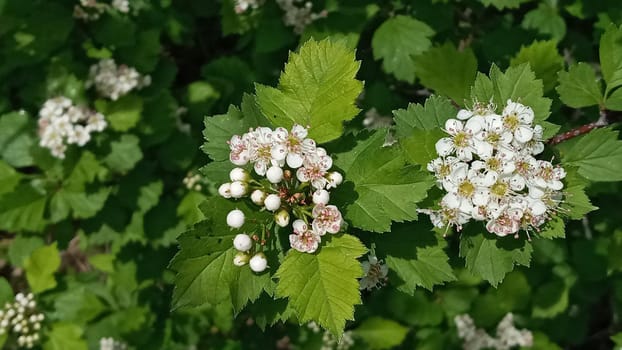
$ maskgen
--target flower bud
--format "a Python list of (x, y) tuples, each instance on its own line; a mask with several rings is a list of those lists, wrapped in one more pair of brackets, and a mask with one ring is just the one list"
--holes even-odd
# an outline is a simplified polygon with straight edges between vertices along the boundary
[(267, 267), (267, 260), (265, 254), (264, 254), (260, 252), (260, 253), (255, 254), (251, 259), (250, 258), (249, 265), (252, 271), (257, 272), (263, 272)]
[(266, 177), (268, 181), (274, 184), (276, 184), (282, 181), (283, 179), (283, 169), (277, 166), (273, 166), (268, 169), (266, 173)]
[(250, 176), (248, 172), (244, 169), (240, 168), (235, 168), (230, 171), (229, 176), (232, 182), (239, 181), (243, 182), (247, 182), (250, 178)]
[(314, 204), (324, 204), (324, 205), (328, 204), (330, 197), (329, 192), (323, 189), (321, 189), (314, 192), (312, 198)]
[(234, 198), (240, 198), (244, 196), (247, 192), (248, 186), (245, 182), (237, 181), (235, 181), (231, 183), (230, 188), (231, 197)]
[(300, 219), (298, 219), (294, 221), (292, 225), (293, 227), (293, 231), (296, 233), (302, 233), (306, 231), (307, 231), (308, 227), (306, 223), (302, 220)]
[(253, 203), (257, 205), (262, 206), (264, 205), (264, 200), (266, 197), (266, 193), (261, 190), (257, 189), (258, 190), (254, 190), (251, 194), (251, 199)]
[(231, 198), (231, 184), (229, 183), (225, 183), (221, 185), (218, 190), (219, 195), (225, 198)]
[(249, 261), (249, 255), (245, 253), (241, 252), (237, 252), (235, 256), (234, 255), (233, 264), (237, 266), (242, 266), (248, 263)]
[(245, 252), (250, 250), (252, 247), (253, 243), (249, 235), (242, 233), (243, 234), (238, 234), (234, 237), (233, 244), (235, 248), (236, 249), (241, 252)]
[(231, 227), (232, 228), (240, 228), (244, 224), (245, 218), (244, 214), (241, 210), (237, 209), (233, 209), (235, 210), (230, 211), (227, 216), (226, 219), (227, 225)]
[(327, 178), (329, 182), (327, 188), (334, 188), (341, 184), (343, 181), (343, 177), (340, 173), (335, 171), (328, 174)]
[(288, 211), (283, 209), (276, 213), (274, 216), (275, 221), (277, 225), (281, 227), (285, 227), (289, 224), (290, 216), (288, 212)]
[(281, 205), (281, 201), (280, 197), (274, 194), (270, 194), (265, 198), (264, 203), (266, 209), (270, 211), (274, 211), (278, 209)]

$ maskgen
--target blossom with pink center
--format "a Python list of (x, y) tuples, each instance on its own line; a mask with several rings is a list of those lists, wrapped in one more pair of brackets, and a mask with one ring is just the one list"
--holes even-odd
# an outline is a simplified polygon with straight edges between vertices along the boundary
[(279, 127), (273, 133), (274, 144), (272, 150), (272, 157), (277, 160), (281, 161), (285, 160), (288, 166), (293, 169), (296, 169), (303, 165), (304, 155), (315, 152), (316, 147), (315, 142), (310, 139), (306, 139), (308, 132), (307, 128), (297, 124), (292, 127), (291, 132), (288, 132), (285, 128)]
[(315, 189), (323, 189), (327, 185), (328, 181), (325, 177), (328, 171), (332, 166), (332, 159), (323, 148), (317, 148), (315, 152), (305, 156), (302, 167), (298, 168), (296, 175), (299, 181), (304, 182), (310, 182)]
[(242, 137), (238, 135), (235, 135), (227, 142), (231, 150), (229, 159), (234, 165), (238, 166), (242, 166), (247, 164), (250, 160), (248, 147), (248, 143), (246, 137)]
[(334, 234), (340, 231), (342, 222), (342, 216), (340, 212), (336, 206), (330, 205), (319, 204), (314, 207), (312, 214), (314, 218), (312, 224), (313, 230), (320, 235), (324, 235), (326, 232)]
[(293, 224), (294, 233), (289, 235), (289, 239), (291, 247), (301, 252), (306, 253), (312, 253), (316, 251), (318, 247), (321, 240), (320, 235), (316, 232), (310, 229), (308, 225), (302, 220), (298, 219)]
[(254, 163), (254, 169), (257, 174), (262, 176), (266, 174), (267, 169), (271, 166), (273, 161), (272, 154), (272, 147), (273, 143), (272, 130), (266, 127), (259, 127), (258, 129), (252, 130), (248, 133), (248, 140), (250, 161)]

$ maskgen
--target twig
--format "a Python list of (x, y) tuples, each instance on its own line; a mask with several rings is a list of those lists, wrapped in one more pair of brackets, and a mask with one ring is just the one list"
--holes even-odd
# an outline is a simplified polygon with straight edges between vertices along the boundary
[(599, 119), (595, 122), (589, 123), (570, 130), (561, 134), (555, 136), (547, 142), (551, 145), (555, 145), (573, 138), (582, 135), (586, 134), (595, 129), (607, 126), (611, 124), (610, 117), (608, 111), (602, 109)]

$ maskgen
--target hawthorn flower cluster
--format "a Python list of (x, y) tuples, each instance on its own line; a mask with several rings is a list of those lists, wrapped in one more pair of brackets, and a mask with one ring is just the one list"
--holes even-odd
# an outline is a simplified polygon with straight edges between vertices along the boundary
[(523, 329), (521, 330), (517, 329), (514, 324), (514, 318), (512, 313), (508, 313), (499, 323), (496, 330), (496, 337), (490, 336), (485, 330), (477, 328), (472, 318), (467, 314), (461, 315), (457, 315), (454, 319), (457, 329), (459, 337), (464, 340), (463, 349), (468, 350), (480, 350), (484, 349), (507, 350), (518, 346), (525, 347), (531, 347), (533, 344), (533, 334), (528, 330)]
[(183, 178), (183, 183), (188, 190), (193, 190), (198, 192), (202, 191), (204, 182), (200, 174), (194, 174), (190, 171), (184, 179)]
[(124, 343), (120, 341), (115, 340), (114, 338), (108, 337), (106, 338), (101, 338), (100, 341), (100, 350), (126, 350), (128, 346)]
[(58, 97), (46, 100), (39, 112), (38, 131), (40, 138), (40, 146), (50, 149), (53, 156), (62, 159), (65, 157), (65, 152), (68, 144), (75, 144), (81, 147), (90, 141), (91, 137), (91, 133), (104, 131), (107, 125), (103, 115), (81, 106), (75, 106), (70, 99), (63, 97)]
[(95, 0), (80, 0), (79, 3), (74, 6), (74, 12), (73, 14), (74, 18), (80, 19), (84, 21), (93, 21), (98, 20), (101, 16), (107, 9), (110, 10), (117, 11), (121, 13), (129, 13), (130, 9), (128, 0), (114, 0), (109, 4)]
[(283, 17), (283, 21), (286, 26), (293, 27), (295, 33), (300, 34), (304, 31), (305, 27), (318, 19), (326, 17), (328, 13), (324, 10), (318, 13), (313, 12), (313, 6), (312, 2), (303, 0), (276, 0), (277, 3), (285, 13)]
[[(272, 221), (263, 225), (260, 238), (257, 234), (240, 233), (234, 238), (234, 246), (240, 252), (236, 257), (234, 263), (240, 266), (248, 263), (253, 271), (261, 273), (267, 266), (265, 255), (260, 251), (251, 257), (257, 242), (263, 250), (267, 229), (276, 225), (283, 228), (291, 226), (292, 232), (288, 237), (291, 247), (301, 252), (312, 253), (316, 251), (324, 235), (339, 233), (342, 223), (342, 214), (335, 205), (329, 205), (330, 194), (328, 190), (341, 184), (343, 179), (341, 173), (330, 171), (333, 161), (324, 148), (317, 147), (315, 141), (307, 137), (308, 129), (299, 125), (294, 125), (290, 131), (281, 127), (274, 130), (264, 127), (253, 129), (241, 136), (235, 134), (228, 143), (230, 148), (230, 162), (239, 167), (251, 164), (259, 180), (253, 179), (248, 171), (242, 168), (234, 168), (230, 174), (230, 182), (222, 184), (217, 191), (222, 197), (237, 199), (249, 197), (254, 204), (263, 210), (275, 213)], [(245, 215), (239, 208), (227, 213), (227, 224), (234, 229), (240, 229), (245, 221)]]
[(11, 334), (15, 335), (19, 347), (30, 349), (34, 347), (40, 340), (40, 336), (39, 332), (41, 328), (41, 323), (45, 318), (43, 314), (37, 312), (37, 306), (32, 293), (25, 295), (19, 292), (15, 297), (14, 303), (6, 303), (4, 307), (0, 312), (0, 335), (7, 334)]
[(148, 75), (143, 76), (135, 69), (122, 64), (118, 66), (113, 59), (103, 59), (90, 67), (89, 78), (86, 84), (88, 88), (93, 85), (99, 94), (112, 100), (116, 100), (135, 89), (140, 89), (151, 84), (151, 77)]
[(499, 236), (517, 235), (519, 230), (537, 231), (560, 210), (559, 206), (563, 198), (563, 178), (567, 175), (562, 167), (534, 157), (545, 150), (542, 140), (543, 128), (539, 125), (533, 125), (534, 113), (531, 107), (508, 100), (501, 114), (496, 114), (494, 105), (476, 103), (473, 110), (459, 110), (456, 119), (448, 119), (444, 131), (450, 135), (441, 139), (436, 144), (436, 151), (439, 156), (427, 165), (427, 169), (435, 174), (438, 186), (446, 192), (440, 203), (440, 210), (419, 210), (429, 216), (436, 227), (456, 226), (459, 231), (469, 220), (484, 221), (487, 230)]
[(368, 261), (364, 261), (361, 263), (364, 273), (364, 277), (360, 281), (360, 290), (371, 290), (375, 288), (379, 288), (385, 284), (387, 280), (388, 267), (383, 261), (378, 259), (375, 255), (369, 254), (368, 257)]

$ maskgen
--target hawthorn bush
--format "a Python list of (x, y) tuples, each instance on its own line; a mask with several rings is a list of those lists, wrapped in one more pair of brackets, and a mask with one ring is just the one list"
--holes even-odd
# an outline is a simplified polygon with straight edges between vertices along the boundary
[(611, 0), (380, 0), (223, 0), (219, 1), (167, 0), (0, 0), (0, 346), (7, 349), (449, 349), (622, 349), (622, 217), (619, 213), (622, 149), (617, 129), (622, 110), (622, 2)]

